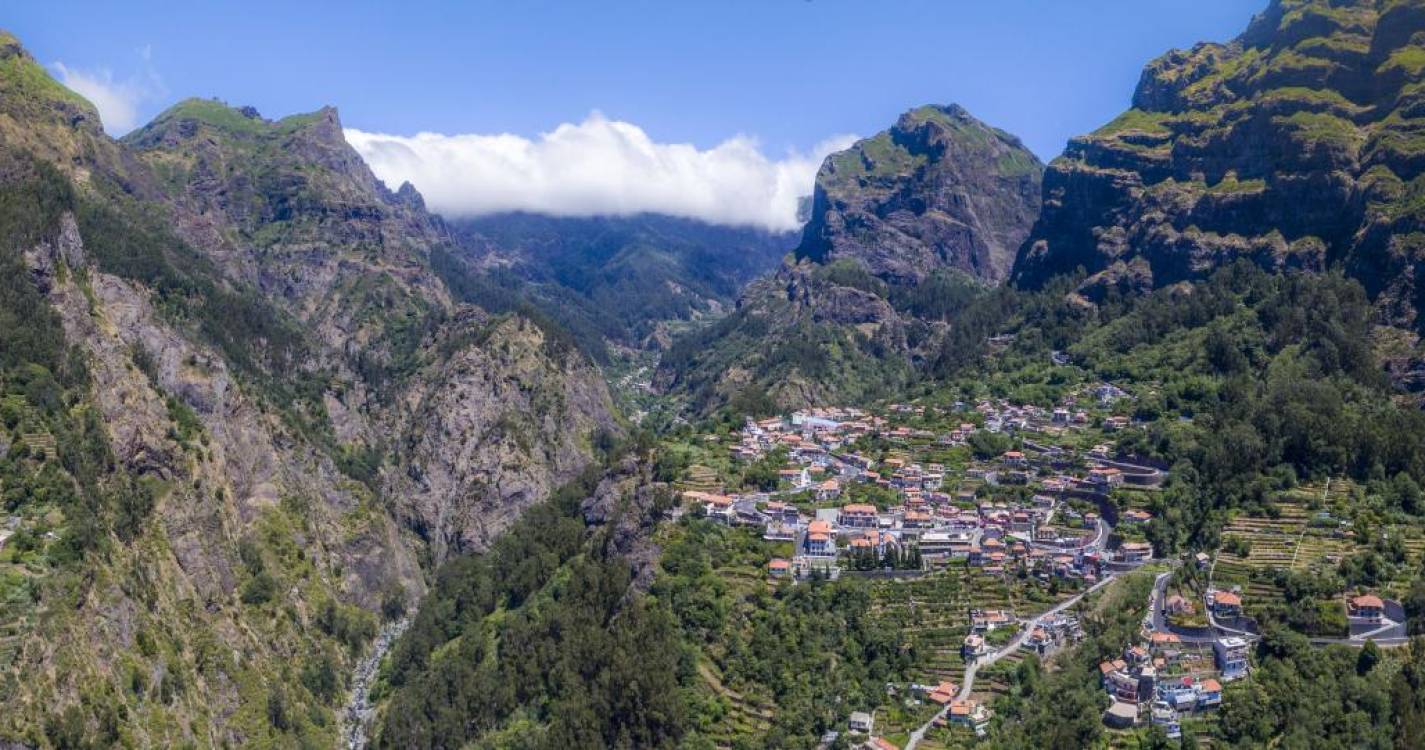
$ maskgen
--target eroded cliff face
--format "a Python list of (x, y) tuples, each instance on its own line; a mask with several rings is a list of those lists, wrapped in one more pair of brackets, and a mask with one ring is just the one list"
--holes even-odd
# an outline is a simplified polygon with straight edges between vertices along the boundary
[(409, 184), (389, 192), (345, 141), (334, 109), (269, 122), (250, 109), (234, 109), (215, 102), (189, 99), (124, 140), (173, 185), (174, 203), (187, 237), (210, 251), (231, 277), (250, 284), (315, 332), (317, 363), (329, 381), (322, 400), (336, 440), (349, 451), (389, 455), (379, 470), (381, 485), (405, 523), (429, 540), (436, 563), (452, 551), (480, 550), (524, 509), (587, 465), (595, 432), (618, 430), (607, 390), (597, 370), (575, 351), (558, 351), (540, 329), (517, 317), (493, 318), (478, 308), (456, 302), (429, 262), (432, 248), (451, 248), (449, 234)]
[[(413, 603), (425, 589), (415, 547), (367, 488), (343, 475), (327, 457), (247, 396), (220, 353), (177, 330), (156, 311), (151, 290), (93, 267), (73, 215), (65, 213), (54, 241), (41, 243), (25, 255), (35, 283), (59, 314), (67, 344), (79, 349), (90, 373), (92, 401), (75, 407), (94, 409), (107, 432), (115, 477), (144, 484), (153, 492), (152, 521), (135, 537), (85, 561), (80, 582), (37, 570), (42, 592), (40, 614), (19, 637), (14, 668), (26, 675), (8, 698), (4, 730), (37, 741), (34, 719), (50, 714), (45, 731), (56, 725), (57, 706), (77, 698), (97, 701), (109, 712), (132, 712), (117, 737), (141, 745), (259, 741), (266, 737), (266, 689), (282, 681), (280, 664), (311, 664), (321, 654), (345, 655), (330, 618), (369, 619), (346, 608), (377, 609), (384, 598)], [(285, 587), (259, 602), (247, 594), (258, 569)], [(145, 685), (142, 691), (107, 693), (104, 686), (127, 681)], [(274, 618), (260, 605), (284, 603), (289, 615)]]
[(1074, 139), (1045, 175), (1043, 212), (1016, 260), (1012, 278), (1017, 285), (1035, 289), (1052, 277), (1082, 268), (1088, 275), (1080, 292), (1095, 300), (1111, 289), (1135, 291), (1201, 277), (1224, 264), (1243, 258), (1272, 270), (1318, 270), (1337, 264), (1362, 282), (1389, 323), (1417, 325), (1421, 291), (1415, 280), (1425, 260), (1419, 193), (1425, 155), (1425, 4), (1414, 0), (1337, 2), (1274, 0), (1238, 40), (1171, 52), (1146, 66), (1129, 111), (1094, 133)]
[(29, 745), (268, 746), (335, 745), (344, 674), (384, 618), (395, 617), (423, 595), (428, 566), (455, 552), (480, 550), (524, 510), (589, 464), (601, 435), (620, 431), (604, 380), (586, 357), (518, 314), (495, 315), (456, 300), (430, 264), (430, 251), (448, 240), (411, 186), (389, 192), (345, 143), (334, 109), (275, 121), (212, 102), (185, 101), (121, 143), (104, 136), (92, 107), (53, 81), (11, 36), (0, 35), (0, 263), (20, 269), (19, 286), (55, 323), (34, 338), (62, 356), (0, 355), (0, 485), (10, 517), (0, 519), (24, 541), (0, 548), (0, 739)]
[(903, 114), (893, 127), (827, 158), (817, 176), (810, 218), (796, 256), (824, 263), (851, 258), (877, 276), (892, 283), (919, 283), (939, 269), (955, 269), (989, 284), (1005, 279), (1016, 252), (1037, 215), (1043, 164), (1015, 137), (978, 121), (959, 105), (921, 107)]
[(696, 408), (707, 411), (730, 403), (758, 412), (888, 396), (909, 382), (939, 347), (949, 324), (943, 309), (930, 313), (932, 297), (988, 288), (1004, 280), (1017, 247), (1027, 235), (1037, 213), (1043, 165), (1015, 137), (974, 119), (961, 106), (924, 106), (903, 114), (892, 128), (828, 157), (818, 173), (810, 216), (794, 258), (775, 273), (747, 286), (735, 312), (712, 328), (675, 341), (664, 357), (655, 385), (689, 397)]

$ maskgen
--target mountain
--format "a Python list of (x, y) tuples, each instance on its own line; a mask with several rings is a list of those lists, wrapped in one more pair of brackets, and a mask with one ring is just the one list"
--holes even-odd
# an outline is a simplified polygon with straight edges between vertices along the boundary
[(668, 323), (720, 315), (730, 308), (746, 283), (774, 269), (797, 241), (794, 233), (777, 233), (754, 228), (711, 225), (696, 220), (653, 214), (619, 217), (566, 218), (524, 213), (512, 213), (449, 221), (450, 229), (463, 251), (458, 259), (500, 287), (519, 290), (570, 329), (627, 348), (666, 345)]
[(1028, 233), (1036, 215), (1042, 165), (1015, 137), (976, 120), (959, 106), (923, 106), (903, 114), (892, 128), (829, 156), (818, 171), (809, 221), (794, 256), (775, 273), (748, 286), (733, 314), (711, 327), (680, 337), (663, 358), (655, 384), (665, 390), (687, 397), (697, 409), (707, 411), (728, 404), (759, 412), (806, 405), (887, 396), (913, 381), (920, 368), (938, 355), (958, 311), (1005, 278), (1016, 247)]
[(0, 703), (0, 741), (38, 747), (335, 745), (345, 674), (385, 619), (396, 618), (425, 592), (428, 568), (456, 553), (483, 549), (529, 507), (584, 470), (622, 428), (601, 375), (564, 330), (546, 320), (474, 306), (436, 262), (455, 242), (410, 186), (388, 191), (344, 141), (335, 109), (270, 121), (253, 112), (199, 99), (180, 103), (120, 142), (103, 135), (95, 108), (51, 79), (12, 36), (0, 35), (0, 455)]
[(824, 264), (845, 258), (854, 259), (874, 275), (891, 283), (912, 284), (921, 282), (938, 269), (955, 269), (992, 285), (1004, 280), (1018, 248), (1037, 214), (1043, 165), (1016, 137), (978, 121), (959, 105), (921, 107), (904, 113), (891, 128), (828, 157), (817, 174), (811, 216), (796, 256)]
[(1414, 282), (1425, 261), (1425, 206), (1419, 199), (1425, 165), (1425, 4), (1414, 0), (1303, 1), (1273, 0), (1240, 37), (1227, 44), (1206, 43), (1166, 54), (1145, 67), (1129, 110), (1092, 134), (1074, 139), (1045, 174), (1043, 212), (1016, 260), (1011, 279), (1022, 288), (1039, 288), (1056, 275), (1087, 272), (1079, 292), (1096, 301), (1112, 290), (1136, 291), (1200, 278), (1240, 257), (1271, 270), (1342, 268), (1362, 283), (1387, 322), (1420, 327), (1418, 311), (1425, 289)]

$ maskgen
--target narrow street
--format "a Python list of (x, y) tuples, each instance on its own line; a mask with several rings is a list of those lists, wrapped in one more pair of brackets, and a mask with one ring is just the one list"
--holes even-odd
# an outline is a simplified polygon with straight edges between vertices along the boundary
[[(1024, 623), (1018, 635), (1002, 648), (967, 665), (956, 700), (965, 700), (971, 696), (976, 675), (980, 667), (991, 665), (1017, 651), (1031, 632), (1046, 619), (1072, 607), (1086, 596), (1106, 586), (1115, 580), (1115, 576), (1111, 574), (1092, 587), (1070, 598)], [(948, 704), (943, 707), (929, 720), (912, 732), (904, 750), (913, 750), (924, 737), (936, 720), (944, 717), (950, 708)]]

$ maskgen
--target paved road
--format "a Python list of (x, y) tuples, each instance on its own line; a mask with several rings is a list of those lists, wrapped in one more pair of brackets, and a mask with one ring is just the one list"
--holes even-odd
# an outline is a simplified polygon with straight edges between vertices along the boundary
[[(955, 700), (965, 700), (971, 696), (976, 675), (980, 667), (992, 665), (1001, 659), (1015, 653), (1022, 645), (1034, 628), (1044, 620), (1065, 610), (1078, 603), (1082, 598), (1112, 582), (1116, 578), (1111, 574), (1095, 585), (1046, 611), (1024, 624), (1017, 636), (1002, 648), (967, 665), (960, 689)], [(936, 721), (944, 716), (949, 710), (948, 703), (921, 726), (912, 732), (904, 750), (913, 750)]]

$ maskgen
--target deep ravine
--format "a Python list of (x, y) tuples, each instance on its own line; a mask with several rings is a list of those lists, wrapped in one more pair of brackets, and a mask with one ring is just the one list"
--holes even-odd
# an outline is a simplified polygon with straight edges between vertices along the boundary
[(370, 702), (370, 694), (381, 660), (409, 625), (409, 618), (385, 625), (374, 641), (370, 651), (355, 667), (352, 677), (352, 690), (347, 704), (342, 713), (342, 746), (348, 750), (365, 750), (368, 741), (367, 732), (374, 708)]

